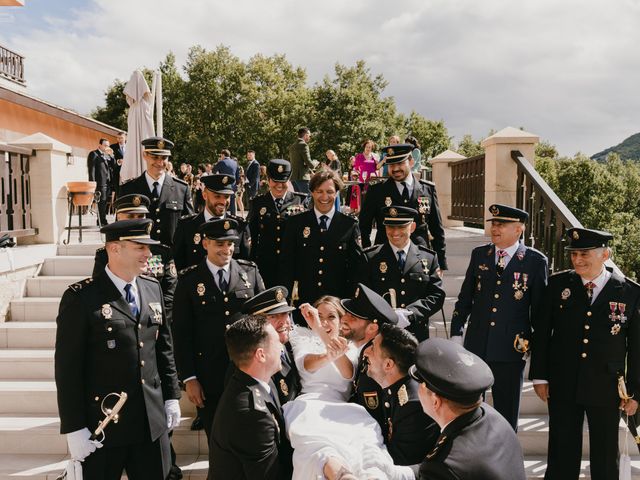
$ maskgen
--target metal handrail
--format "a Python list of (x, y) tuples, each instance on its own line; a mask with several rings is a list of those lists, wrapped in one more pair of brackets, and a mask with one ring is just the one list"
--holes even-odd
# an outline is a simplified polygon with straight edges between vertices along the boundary
[(20, 84), (25, 84), (26, 82), (24, 76), (24, 57), (6, 47), (0, 46), (0, 75), (5, 77)]

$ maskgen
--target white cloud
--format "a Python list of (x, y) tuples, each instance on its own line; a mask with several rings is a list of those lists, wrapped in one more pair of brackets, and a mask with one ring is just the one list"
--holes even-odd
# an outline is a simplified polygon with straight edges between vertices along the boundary
[(640, 130), (637, 86), (640, 82), (637, 48), (640, 43), (640, 1), (626, 0), (606, 4), (597, 0), (539, 0), (531, 1), (486, 0), (480, 3), (455, 0), (401, 0), (394, 2), (325, 0), (321, 2), (238, 0), (231, 2), (204, 0), (174, 1), (162, 0), (94, 0), (84, 8), (75, 8), (65, 18), (50, 17), (46, 28), (0, 38), (27, 57), (27, 77), (30, 93), (85, 113), (102, 102), (104, 92), (115, 78), (127, 79), (134, 68), (156, 65), (170, 49), (182, 65), (189, 48), (197, 43), (211, 49), (220, 44), (228, 45), (234, 54), (246, 59), (256, 53), (284, 53), (293, 64), (306, 67), (311, 83), (332, 72), (335, 61), (348, 64), (365, 58), (374, 73), (382, 73), (390, 83), (387, 93), (394, 96), (401, 110), (408, 112), (413, 109), (433, 119), (442, 119), (457, 138), (468, 132), (479, 138), (491, 129), (520, 125), (557, 145), (563, 154), (572, 154), (579, 150), (592, 154)]

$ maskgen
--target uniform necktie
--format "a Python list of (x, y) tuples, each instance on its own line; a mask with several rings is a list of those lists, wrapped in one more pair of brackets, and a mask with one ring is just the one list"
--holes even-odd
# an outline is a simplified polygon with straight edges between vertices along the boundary
[(218, 284), (221, 291), (221, 292), (225, 293), (227, 292), (228, 284), (224, 277), (224, 270), (220, 269), (219, 271), (218, 269), (218, 275), (219, 279)]
[(279, 212), (282, 207), (283, 203), (283, 198), (276, 198), (275, 200), (275, 204), (278, 211)]
[(502, 275), (506, 266), (506, 261), (507, 251), (505, 250), (498, 250), (498, 260), (496, 266), (496, 270), (498, 274), (498, 275)]
[(409, 201), (409, 190), (406, 182), (405, 181), (401, 182), (403, 189), (401, 196), (404, 203), (408, 203)]
[(155, 181), (154, 183), (153, 181), (152, 200), (153, 201), (157, 201), (157, 200), (159, 196), (158, 185), (159, 187), (159, 182)]
[(398, 259), (398, 265), (401, 272), (403, 272), (405, 264), (405, 259), (404, 257), (405, 253), (403, 250), (399, 250), (397, 253)]
[(327, 221), (329, 217), (325, 215), (321, 215), (320, 218), (320, 224), (319, 224), (321, 231), (325, 232), (328, 228), (327, 223)]
[(593, 282), (587, 282), (584, 286), (586, 290), (588, 298), (590, 301), (591, 302), (593, 298), (593, 292), (596, 286), (597, 285)]
[(128, 304), (131, 311), (134, 317), (137, 317), (139, 313), (139, 309), (132, 291), (132, 284), (126, 284), (124, 288), (125, 292), (125, 299)]

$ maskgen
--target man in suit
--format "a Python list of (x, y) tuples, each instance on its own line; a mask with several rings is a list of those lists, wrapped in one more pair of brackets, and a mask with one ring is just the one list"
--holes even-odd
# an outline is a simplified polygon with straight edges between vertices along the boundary
[(415, 360), (415, 353), (418, 343), (414, 336), (399, 326), (388, 324), (382, 324), (369, 347), (363, 351), (367, 361), (367, 374), (381, 386), (381, 395), (380, 399), (384, 421), (383, 428), (385, 444), (396, 465), (413, 465), (422, 461), (427, 453), (432, 449), (439, 435), (439, 429), (434, 420), (424, 413), (418, 395), (419, 384), (409, 376), (408, 370)]
[(287, 439), (282, 411), (271, 378), (280, 368), (281, 343), (275, 330), (263, 317), (250, 315), (242, 318), (231, 325), (225, 332), (225, 339), (230, 358), (237, 367), (222, 396), (215, 417), (209, 448), (209, 477), (217, 479), (278, 480), (292, 478), (292, 449)]
[(576, 480), (580, 472), (584, 417), (586, 413), (589, 430), (591, 478), (595, 480), (618, 479), (618, 429), (621, 409), (628, 416), (636, 414), (640, 392), (640, 374), (638, 354), (640, 350), (640, 286), (604, 265), (610, 257), (608, 242), (614, 238), (610, 233), (573, 227), (567, 231), (568, 245), (573, 269), (556, 273), (549, 278), (549, 285), (543, 297), (540, 314), (535, 318), (530, 375), (539, 398), (548, 403), (549, 422), (548, 464), (544, 479)]
[(250, 315), (264, 315), (277, 332), (283, 348), (281, 356), (282, 368), (271, 377), (281, 404), (294, 399), (301, 392), (301, 382), (298, 370), (294, 361), (293, 350), (289, 340), (289, 336), (292, 329), (291, 312), (296, 309), (288, 305), (286, 299), (288, 295), (287, 289), (282, 286), (275, 286), (258, 294), (246, 302), (243, 308), (243, 313)]
[(148, 218), (155, 222), (150, 236), (166, 245), (172, 246), (174, 234), (179, 220), (181, 216), (194, 213), (190, 189), (186, 182), (166, 174), (165, 167), (174, 145), (171, 141), (158, 137), (152, 137), (142, 141), (144, 159), (147, 167), (145, 172), (140, 176), (125, 183), (120, 188), (120, 195), (126, 195), (135, 193), (147, 196), (151, 200)]
[(249, 213), (249, 226), (252, 240), (251, 259), (257, 263), (267, 288), (278, 284), (278, 266), (281, 253), (286, 221), (289, 217), (305, 210), (303, 203), (306, 194), (288, 192), (287, 183), (291, 174), (291, 165), (287, 160), (276, 159), (268, 161), (267, 170), (269, 191), (255, 198)]
[(429, 318), (441, 309), (445, 298), (437, 257), (435, 252), (422, 245), (416, 245), (411, 240), (411, 235), (417, 227), (414, 220), (418, 212), (412, 208), (400, 206), (383, 207), (382, 215), (386, 238), (384, 244), (371, 247), (365, 250), (366, 261), (360, 280), (389, 301), (408, 325), (407, 329), (420, 341), (429, 337)]
[(253, 262), (233, 259), (234, 242), (238, 237), (238, 224), (234, 219), (214, 219), (201, 225), (200, 232), (207, 255), (201, 262), (180, 272), (174, 297), (173, 318), (173, 329), (176, 361), (179, 377), (185, 385), (188, 398), (196, 406), (206, 433), (209, 439), (212, 422), (218, 402), (223, 390), (225, 374), (229, 365), (229, 360), (224, 343), (225, 328), (236, 319), (246, 301), (264, 289), (264, 284), (256, 266)]
[(255, 153), (253, 150), (249, 150), (246, 155), (248, 163), (245, 171), (245, 175), (247, 182), (247, 187), (246, 189), (249, 208), (250, 208), (253, 200), (258, 194), (260, 183), (260, 164), (255, 158)]
[(384, 182), (370, 186), (364, 200), (359, 217), (363, 246), (368, 247), (372, 244), (370, 237), (374, 220), (378, 228), (373, 244), (380, 244), (386, 242), (385, 230), (379, 227), (385, 222), (382, 216), (382, 208), (386, 206), (397, 205), (409, 207), (417, 211), (415, 221), (417, 226), (411, 237), (413, 242), (431, 248), (437, 252), (439, 267), (443, 270), (448, 270), (445, 251), (445, 236), (434, 183), (415, 179), (410, 171), (414, 161), (411, 153), (414, 147), (409, 144), (401, 144), (385, 147), (382, 151), (386, 153), (385, 161), (388, 166), (389, 178)]
[(98, 212), (99, 216), (98, 223), (99, 226), (108, 224), (106, 216), (107, 212), (106, 206), (111, 194), (111, 176), (114, 159), (105, 151), (109, 146), (109, 141), (104, 138), (100, 138), (98, 149), (90, 152), (87, 159), (88, 177), (89, 181), (96, 181), (96, 192), (100, 192), (100, 197), (98, 203)]
[(309, 183), (313, 169), (318, 165), (311, 158), (308, 143), (311, 137), (310, 131), (307, 127), (303, 127), (298, 130), (298, 140), (289, 146), (289, 160), (292, 166), (291, 180), (295, 190), (307, 194), (309, 193)]
[[(55, 359), (55, 373), (61, 433), (67, 434), (67, 440), (72, 458), (82, 461), (83, 478), (120, 479), (124, 469), (130, 479), (166, 478), (171, 464), (168, 434), (180, 421), (179, 390), (172, 348), (172, 341), (159, 283), (153, 278), (142, 275), (150, 256), (149, 245), (159, 243), (150, 238), (151, 221), (146, 219), (118, 221), (101, 229), (106, 236), (108, 264), (100, 274), (72, 285), (66, 291), (62, 299), (57, 320)], [(117, 399), (110, 393), (127, 393), (127, 400), (119, 414), (119, 422), (107, 425), (101, 449), (90, 439), (90, 435), (104, 417), (101, 408), (112, 408)]]
[(109, 146), (113, 149), (114, 161), (112, 168), (112, 190), (118, 197), (120, 178), (120, 173), (126, 148), (127, 133), (121, 131), (116, 135), (117, 142)]
[[(331, 170), (324, 170), (315, 174), (310, 181), (311, 195), (313, 199), (313, 209), (288, 218), (285, 224), (285, 229), (280, 258), (279, 283), (291, 291), (297, 281), (299, 304), (312, 303), (322, 295), (332, 295), (341, 298), (350, 297), (355, 289), (358, 273), (363, 257), (357, 220), (338, 211), (335, 207), (335, 199), (342, 186), (341, 179)], [(296, 321), (303, 321), (298, 317)]]
[(231, 157), (230, 151), (224, 148), (220, 153), (220, 158), (213, 168), (212, 173), (215, 174), (225, 174), (233, 177), (234, 181), (232, 188), (233, 192), (230, 198), (230, 213), (234, 215), (236, 214), (236, 205), (235, 192), (237, 191), (237, 187), (240, 181), (240, 172), (237, 161)]
[(230, 214), (228, 211), (235, 181), (232, 176), (225, 174), (214, 174), (201, 177), (201, 182), (204, 187), (202, 191), (205, 207), (201, 213), (183, 216), (179, 221), (174, 237), (173, 250), (177, 268), (180, 270), (199, 263), (206, 255), (199, 229), (202, 224), (214, 219), (227, 218), (235, 220), (238, 224), (239, 238), (235, 241), (234, 258), (248, 259), (250, 255), (251, 243), (251, 236), (248, 223), (241, 217)]
[(451, 323), (451, 340), (463, 344), (463, 327), (469, 322), (464, 342), (464, 347), (476, 354), (489, 364), (495, 379), (492, 389), (493, 407), (504, 416), (517, 432), (517, 427), (525, 361), (523, 357), (528, 350), (531, 337), (532, 321), (536, 316), (540, 306), (547, 281), (548, 266), (546, 257), (540, 252), (521, 243), (528, 215), (527, 211), (504, 205), (496, 204), (489, 207), (491, 217), (486, 221), (491, 222), (491, 243), (475, 248), (472, 252), (468, 268), (455, 306)]

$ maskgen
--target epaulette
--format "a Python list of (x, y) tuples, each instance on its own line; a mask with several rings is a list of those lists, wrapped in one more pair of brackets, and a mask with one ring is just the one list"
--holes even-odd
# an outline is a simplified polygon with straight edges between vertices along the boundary
[(188, 186), (188, 183), (181, 179), (177, 177), (172, 177), (173, 181), (177, 182), (178, 183), (185, 185), (183, 186)]
[(434, 182), (433, 181), (423, 180), (422, 179), (418, 181), (422, 184), (427, 185), (434, 187), (436, 186)]
[(230, 214), (226, 213), (228, 214), (225, 214), (225, 218), (228, 218), (236, 220), (240, 225), (242, 225), (246, 224), (248, 220), (241, 216)]
[(557, 277), (559, 276), (568, 274), (572, 272), (572, 270), (570, 269), (566, 269), (564, 270), (552, 273), (550, 276), (551, 277)]
[(180, 217), (179, 221), (186, 220), (190, 220), (200, 214), (196, 213), (192, 213), (194, 214), (187, 214)]
[(633, 280), (627, 277), (625, 277), (625, 280), (630, 284), (636, 288), (639, 288), (640, 290), (640, 284)]
[(436, 251), (429, 248), (423, 245), (419, 244), (417, 246), (419, 250), (421, 250), (429, 253), (435, 256), (437, 255)]
[(131, 178), (122, 183), (121, 186), (129, 183), (137, 179), (139, 177), (133, 177), (135, 178)]
[(249, 260), (241, 259), (236, 259), (236, 260), (239, 264), (244, 265), (250, 266), (256, 268), (257, 268), (257, 264), (254, 262)]
[(304, 200), (305, 199), (309, 196), (309, 195), (303, 192), (292, 192), (294, 195), (299, 197)]
[(84, 288), (89, 285), (93, 283), (93, 279), (92, 277), (88, 277), (78, 282), (71, 284), (68, 288), (75, 292), (79, 292), (80, 291)]
[(527, 249), (530, 253), (534, 253), (535, 254), (541, 258), (543, 257), (546, 258), (546, 255), (542, 252), (532, 247), (527, 247)]
[(101, 253), (101, 252), (106, 250), (106, 248), (107, 247), (103, 246), (96, 249), (96, 254)]
[(194, 270), (198, 267), (198, 264), (196, 264), (185, 268), (179, 271), (177, 275), (182, 276)]
[(378, 250), (382, 248), (383, 245), (382, 244), (378, 244), (376, 245), (372, 245), (368, 247), (366, 247), (363, 251), (366, 253), (373, 252), (374, 250)]
[(266, 393), (264, 393), (259, 385), (254, 385), (248, 387), (251, 392), (252, 405), (254, 409), (260, 411), (265, 412), (269, 412), (268, 406), (266, 404)]

